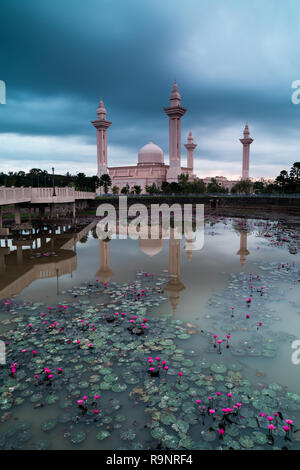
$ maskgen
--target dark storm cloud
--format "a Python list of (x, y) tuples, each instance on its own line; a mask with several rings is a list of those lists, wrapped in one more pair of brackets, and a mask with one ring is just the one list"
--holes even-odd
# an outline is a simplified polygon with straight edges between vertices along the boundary
[[(0, 7), (0, 79), (5, 80), (7, 87), (7, 104), (0, 107), (0, 120), (1, 132), (36, 136), (81, 136), (88, 145), (95, 144), (95, 133), (90, 123), (96, 116), (96, 109), (99, 99), (103, 98), (113, 124), (109, 131), (109, 143), (124, 149), (124, 155), (135, 151), (152, 138), (168, 153), (168, 122), (162, 107), (168, 105), (168, 97), (175, 77), (178, 83), (188, 112), (183, 121), (183, 141), (190, 128), (206, 133), (197, 135), (198, 139), (210, 135), (212, 139), (226, 127), (236, 128), (232, 141), (238, 141), (245, 121), (253, 122), (257, 135), (266, 140), (273, 134), (284, 139), (296, 139), (300, 122), (300, 108), (291, 104), (291, 82), (298, 78), (300, 62), (297, 55), (298, 36), (297, 15), (299, 7), (296, 1), (291, 0), (279, 5), (272, 1), (244, 3), (237, 0), (205, 0), (201, 1), (155, 0), (86, 0), (42, 0), (2, 0)], [(238, 154), (223, 153), (216, 143), (215, 149), (198, 147), (197, 157), (215, 160), (238, 160)], [(295, 157), (293, 152), (289, 157), (288, 152), (277, 159), (278, 163)], [(0, 148), (0, 158), (8, 157)], [(24, 148), (24, 161), (28, 158)], [(267, 160), (266, 154), (258, 156)]]

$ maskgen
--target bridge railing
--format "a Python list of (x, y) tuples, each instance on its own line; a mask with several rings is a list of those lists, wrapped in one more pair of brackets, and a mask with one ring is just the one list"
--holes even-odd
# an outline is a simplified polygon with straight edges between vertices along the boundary
[(1, 186), (0, 189), (0, 205), (5, 205), (24, 202), (30, 201), (31, 197), (31, 188), (17, 187), (19, 188)]
[(95, 199), (96, 194), (95, 192), (79, 191), (75, 191), (75, 199)]
[(62, 187), (64, 188), (55, 187), (55, 192), (52, 187), (44, 188), (45, 187), (35, 188), (30, 187), (26, 188), (22, 187), (18, 188), (1, 186), (0, 189), (0, 205), (16, 204), (24, 202), (39, 203), (66, 203), (81, 199), (81, 200), (94, 199), (96, 194), (94, 192), (78, 191), (71, 187)]

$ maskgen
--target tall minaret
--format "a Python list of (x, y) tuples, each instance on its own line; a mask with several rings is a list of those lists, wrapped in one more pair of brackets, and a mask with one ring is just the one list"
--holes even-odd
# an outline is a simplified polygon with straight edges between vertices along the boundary
[(243, 157), (242, 176), (242, 180), (246, 180), (249, 179), (249, 170), (250, 150), (250, 146), (254, 140), (250, 137), (250, 133), (248, 125), (248, 123), (246, 123), (244, 131), (244, 138), (239, 140), (243, 145)]
[(178, 177), (181, 173), (181, 117), (185, 114), (187, 110), (180, 105), (181, 101), (181, 96), (178, 89), (176, 82), (175, 81), (170, 97), (170, 107), (164, 109), (165, 113), (169, 116), (169, 153), (170, 163), (169, 168), (167, 172), (167, 181), (169, 182), (178, 181)]
[(187, 150), (187, 167), (193, 171), (194, 163), (194, 151), (197, 146), (197, 144), (194, 144), (194, 138), (192, 134), (192, 131), (190, 131), (187, 140), (187, 144), (184, 145)]
[(98, 177), (101, 177), (102, 174), (108, 173), (107, 166), (107, 130), (112, 123), (106, 120), (106, 110), (104, 106), (103, 101), (101, 100), (97, 109), (97, 120), (92, 122), (93, 126), (97, 129), (97, 173)]

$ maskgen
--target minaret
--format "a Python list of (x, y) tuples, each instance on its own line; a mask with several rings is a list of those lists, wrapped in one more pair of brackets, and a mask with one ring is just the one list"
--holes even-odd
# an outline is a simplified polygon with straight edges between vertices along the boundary
[(193, 171), (194, 165), (194, 151), (197, 146), (197, 144), (194, 144), (194, 138), (192, 134), (192, 131), (190, 131), (187, 140), (187, 144), (184, 145), (187, 150), (187, 167)]
[(243, 273), (245, 268), (247, 257), (250, 253), (250, 252), (247, 248), (247, 239), (248, 235), (247, 231), (241, 231), (240, 234), (240, 250), (236, 254), (240, 256), (240, 261)]
[(107, 165), (107, 130), (112, 123), (106, 119), (106, 110), (104, 106), (103, 101), (101, 100), (97, 109), (97, 120), (92, 122), (93, 126), (96, 128), (97, 132), (97, 174), (99, 178), (103, 174), (108, 174)]
[(170, 97), (170, 107), (164, 109), (165, 113), (169, 116), (169, 155), (170, 161), (169, 168), (167, 172), (167, 181), (169, 182), (178, 181), (178, 177), (181, 173), (181, 117), (185, 114), (187, 110), (180, 105), (181, 101), (181, 96), (178, 89), (176, 82), (175, 81)]
[(248, 123), (247, 122), (244, 131), (244, 138), (239, 141), (243, 144), (243, 159), (242, 176), (242, 180), (246, 180), (249, 179), (249, 170), (250, 150), (250, 146), (254, 140), (250, 137), (250, 133), (248, 125)]

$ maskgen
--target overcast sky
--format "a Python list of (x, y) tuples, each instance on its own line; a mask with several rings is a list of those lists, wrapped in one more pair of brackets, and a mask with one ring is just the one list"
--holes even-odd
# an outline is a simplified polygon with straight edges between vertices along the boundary
[[(300, 78), (300, 0), (55, 0), (0, 0), (0, 79), (6, 82), (6, 105), (0, 105), (0, 171), (28, 170), (33, 167), (62, 172), (96, 174), (96, 135), (90, 121), (95, 119), (99, 98), (103, 99), (112, 125), (108, 132), (108, 160), (110, 166), (136, 163), (138, 150), (150, 140), (162, 147), (168, 162), (168, 119), (162, 108), (168, 105), (170, 92), (175, 78), (182, 96), (182, 103), (188, 110), (182, 121), (182, 145), (191, 129), (198, 147), (195, 152), (195, 171), (201, 177), (219, 175), (236, 178), (240, 176), (242, 147), (239, 141), (246, 121), (255, 140), (251, 148), (251, 177), (274, 177), (283, 169), (287, 169), (296, 161), (300, 161), (300, 107), (291, 103), (292, 82)], [(185, 163), (186, 152), (183, 146), (182, 156)]]

